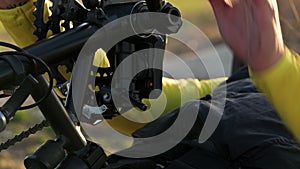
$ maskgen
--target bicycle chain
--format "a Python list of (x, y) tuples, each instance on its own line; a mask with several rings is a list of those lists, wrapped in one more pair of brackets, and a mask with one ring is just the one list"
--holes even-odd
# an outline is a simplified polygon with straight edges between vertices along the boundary
[(29, 136), (34, 134), (38, 132), (39, 131), (41, 131), (44, 127), (48, 127), (49, 125), (48, 121), (47, 120), (43, 120), (41, 123), (37, 124), (30, 128), (26, 130), (21, 132), (20, 134), (14, 136), (14, 138), (10, 139), (9, 139), (5, 142), (0, 144), (0, 152), (7, 149), (12, 146), (13, 146), (17, 143), (23, 141), (24, 139), (29, 137)]

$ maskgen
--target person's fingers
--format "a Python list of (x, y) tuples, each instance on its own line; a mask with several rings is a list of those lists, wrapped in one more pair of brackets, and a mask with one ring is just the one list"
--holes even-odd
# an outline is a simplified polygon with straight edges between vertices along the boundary
[(229, 1), (227, 0), (209, 0), (210, 3), (214, 10), (220, 12), (224, 10), (224, 9), (228, 7), (228, 3), (225, 1)]

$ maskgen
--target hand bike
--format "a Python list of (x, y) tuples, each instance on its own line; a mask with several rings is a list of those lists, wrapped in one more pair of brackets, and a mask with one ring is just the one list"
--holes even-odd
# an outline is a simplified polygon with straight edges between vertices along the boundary
[[(27, 156), (24, 162), (26, 169), (90, 169), (111, 168), (107, 160), (107, 156), (101, 146), (87, 140), (80, 128), (80, 121), (75, 112), (71, 92), (72, 80), (65, 80), (56, 68), (60, 65), (67, 66), (67, 71), (71, 72), (82, 47), (95, 32), (107, 24), (121, 17), (135, 13), (159, 12), (180, 17), (179, 10), (166, 1), (158, 0), (148, 0), (144, 1), (136, 0), (120, 0), (116, 1), (110, 0), (83, 0), (83, 4), (75, 0), (52, 0), (51, 15), (46, 24), (43, 17), (45, 0), (38, 0), (35, 4), (37, 9), (34, 13), (36, 19), (34, 23), (37, 29), (34, 34), (38, 37), (38, 42), (28, 47), (22, 49), (7, 43), (1, 43), (1, 45), (16, 50), (0, 53), (0, 90), (8, 90), (13, 91), (8, 100), (0, 109), (0, 128), (2, 132), (18, 110), (27, 109), (38, 106), (45, 118), (43, 122), (23, 132), (7, 142), (1, 144), (0, 150), (4, 150), (46, 126), (50, 125), (57, 137), (40, 146), (33, 155)], [(137, 51), (150, 48), (165, 49), (167, 34), (174, 33), (180, 28), (180, 24), (174, 25), (174, 20), (167, 18), (166, 25), (176, 26), (175, 30), (166, 29), (162, 35), (150, 34), (143, 36), (133, 36), (117, 43), (107, 54), (111, 66), (107, 68), (97, 68), (99, 74), (107, 76), (96, 77), (96, 82), (101, 89), (96, 93), (98, 105), (107, 107), (102, 113), (103, 118), (113, 118), (119, 114), (118, 110), (110, 97), (111, 93), (111, 82), (114, 72), (122, 61), (131, 54)], [(131, 83), (129, 91), (130, 100), (132, 104), (142, 110), (147, 109), (141, 101), (142, 97), (146, 99), (151, 91), (162, 88), (162, 70), (149, 69), (137, 75)], [(57, 82), (56, 86), (67, 98), (61, 98), (53, 90), (53, 81), (54, 77)], [(36, 102), (32, 105), (21, 107), (23, 103), (30, 94)], [(50, 38), (46, 38), (49, 30), (55, 35)], [(158, 58), (163, 58), (163, 53), (151, 55)], [(87, 122), (94, 114), (88, 114)], [(48, 80), (44, 77), (44, 73), (48, 73)], [(8, 96), (4, 94), (0, 96)]]

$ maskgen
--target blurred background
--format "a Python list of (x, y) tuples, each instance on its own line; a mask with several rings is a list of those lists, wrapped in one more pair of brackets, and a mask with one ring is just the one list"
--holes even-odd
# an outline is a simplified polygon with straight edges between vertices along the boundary
[[(216, 47), (221, 57), (227, 58), (226, 63), (228, 74), (231, 72), (232, 57), (230, 51), (223, 42), (218, 30), (216, 22), (211, 8), (209, 4), (208, 0), (168, 0), (181, 9), (183, 17), (201, 29)], [(26, 155), (33, 153), (35, 149), (45, 141), (54, 136), (51, 130), (48, 128), (29, 138), (6, 151), (0, 152), (0, 169), (24, 169), (23, 164), (23, 160)], [(279, 5), (281, 16), (281, 20), (284, 37), (286, 44), (295, 51), (300, 52), (299, 43), (300, 45), (300, 16), (299, 14), (300, 0), (279, 0)], [(12, 121), (4, 132), (0, 133), (0, 143), (12, 137), (16, 134), (30, 127), (36, 123), (39, 123), (43, 118), (37, 109), (33, 109), (33, 110), (18, 112), (16, 117)], [(12, 39), (8, 35), (2, 25), (0, 23), (0, 41), (10, 42), (13, 43)], [(174, 47), (173, 50), (177, 50), (178, 53), (182, 53), (182, 57), (186, 57), (186, 51), (182, 50), (179, 48)], [(3, 102), (0, 99), (0, 106)], [(3, 50), (1, 47), (0, 51)]]

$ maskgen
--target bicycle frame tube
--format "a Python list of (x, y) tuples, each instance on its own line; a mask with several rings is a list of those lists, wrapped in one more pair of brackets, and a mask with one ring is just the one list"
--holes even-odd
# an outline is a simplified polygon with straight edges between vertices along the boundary
[[(71, 57), (77, 56), (80, 51), (82, 47), (91, 35), (96, 32), (99, 28), (96, 26), (92, 26), (87, 23), (83, 23), (83, 24), (67, 32), (62, 33), (54, 36), (49, 39), (44, 40), (34, 44), (28, 47), (24, 48), (25, 51), (37, 57), (38, 57), (44, 61), (49, 65), (53, 65), (59, 63), (64, 60)], [(0, 87), (6, 86), (11, 84), (17, 78), (17, 73), (11, 68), (9, 64), (2, 60), (0, 60), (0, 69), (1, 67), (0, 76)], [(21, 56), (15, 56), (22, 61), (25, 70), (27, 74), (34, 72), (35, 75), (43, 74), (45, 70), (41, 65), (36, 65), (38, 66), (35, 70), (31, 69), (33, 68), (29, 61), (25, 58)]]
[[(65, 143), (64, 145), (65, 149), (72, 152), (80, 149), (86, 145), (86, 141), (79, 128), (76, 128), (69, 116), (66, 110), (59, 99), (53, 90), (49, 97), (39, 105), (39, 107), (45, 118), (49, 121), (52, 128), (56, 134), (58, 138), (62, 139)], [(39, 82), (39, 87), (36, 91), (35, 89), (31, 94), (35, 101), (39, 100), (44, 94), (45, 90), (46, 92), (48, 88), (48, 82), (42, 75), (37, 78)]]

